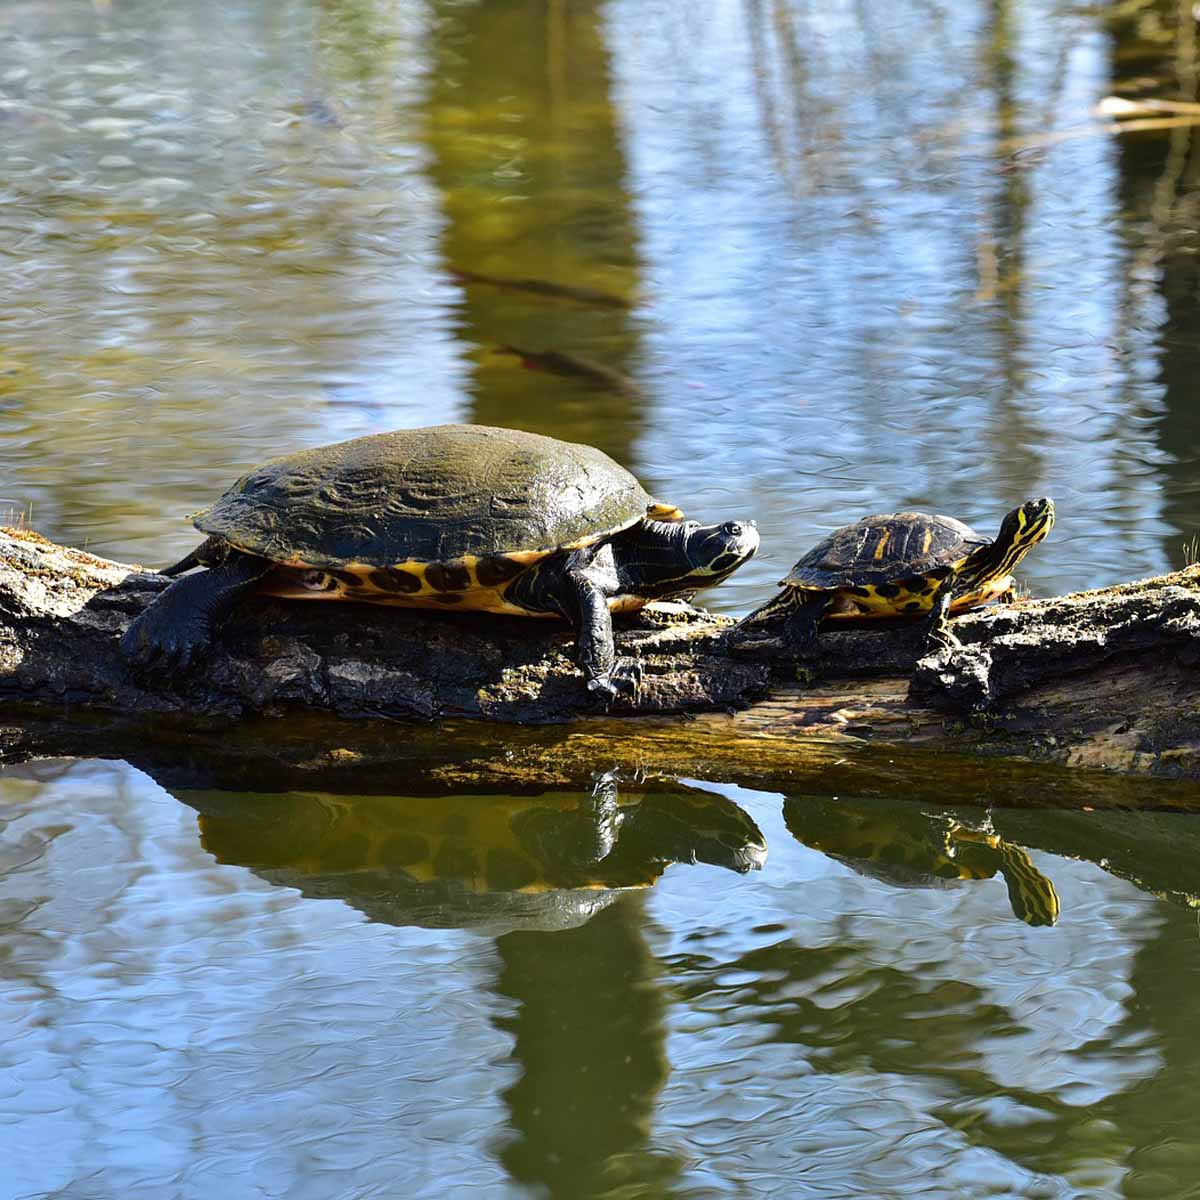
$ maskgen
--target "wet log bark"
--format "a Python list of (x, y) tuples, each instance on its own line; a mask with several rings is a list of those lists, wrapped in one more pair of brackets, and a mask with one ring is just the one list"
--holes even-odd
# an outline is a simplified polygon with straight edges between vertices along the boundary
[[(867, 748), (905, 748), (907, 777), (917, 782), (935, 752), (964, 763), (982, 754), (1200, 781), (1200, 571), (1196, 569), (1096, 591), (990, 608), (955, 620), (961, 650), (922, 659), (920, 636), (912, 625), (823, 632), (813, 653), (798, 664), (773, 637), (731, 649), (728, 619), (669, 607), (648, 612), (618, 632), (619, 650), (643, 660), (640, 692), (602, 711), (573, 664), (570, 631), (552, 622), (255, 599), (241, 606), (204, 665), (176, 678), (132, 674), (117, 648), (126, 625), (170, 583), (154, 572), (55, 545), (27, 530), (0, 533), (0, 759), (43, 753), (105, 753), (114, 742), (180, 744), (208, 737), (218, 758), (233, 745), (229, 732), (256, 717), (290, 716), (273, 735), (242, 740), (239, 762), (289, 744), (287, 770), (326, 769), (336, 748), (362, 764), (428, 757), (427, 769), (465, 778), (487, 771), (514, 788), (571, 785), (596, 769), (643, 770), (768, 786), (863, 761)], [(354, 751), (344, 725), (317, 731), (297, 713), (385, 719), (387, 731), (370, 750)], [(461, 753), (450, 753), (462, 719), (504, 723), (504, 734), (461, 736)], [(513, 728), (592, 718), (563, 732)]]

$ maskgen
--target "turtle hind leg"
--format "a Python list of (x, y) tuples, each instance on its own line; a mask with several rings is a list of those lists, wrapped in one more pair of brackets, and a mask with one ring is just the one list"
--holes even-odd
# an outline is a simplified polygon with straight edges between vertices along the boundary
[(134, 667), (170, 673), (184, 670), (210, 646), (215, 631), (241, 599), (254, 590), (260, 579), (274, 567), (269, 561), (240, 553), (231, 553), (220, 563), (201, 573), (177, 579), (131, 623), (121, 640), (121, 651)]
[(833, 605), (835, 594), (824, 592), (809, 592), (804, 589), (785, 585), (775, 597), (740, 620), (729, 634), (729, 641), (734, 645), (754, 637), (756, 628), (760, 626), (769, 626), (764, 632), (773, 636), (777, 634), (788, 651), (799, 655), (814, 641), (822, 621)]
[(178, 576), (197, 567), (209, 567), (217, 565), (225, 557), (224, 552), (218, 552), (219, 539), (209, 538), (175, 563), (158, 571), (158, 574), (170, 577)]
[(835, 596), (825, 593), (817, 593), (801, 598), (786, 619), (782, 634), (784, 644), (791, 653), (798, 654), (808, 649), (816, 639), (821, 624), (834, 602)]
[(756, 626), (772, 625), (789, 617), (798, 602), (798, 590), (785, 586), (777, 595), (739, 620), (728, 636), (735, 643), (754, 637)]

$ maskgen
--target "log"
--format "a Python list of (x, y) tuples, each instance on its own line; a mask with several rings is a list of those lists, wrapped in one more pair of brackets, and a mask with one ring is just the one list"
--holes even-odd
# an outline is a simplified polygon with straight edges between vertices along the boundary
[[(683, 606), (654, 606), (618, 630), (618, 649), (641, 659), (645, 673), (638, 692), (603, 710), (573, 663), (570, 631), (554, 622), (253, 598), (239, 608), (205, 663), (178, 677), (136, 675), (118, 652), (118, 640), (130, 621), (171, 582), (152, 571), (56, 545), (31, 530), (0, 530), (0, 762), (49, 754), (116, 754), (195, 779), (236, 778), (243, 770), (261, 781), (264, 761), (274, 786), (313, 786), (333, 774), (361, 771), (364, 789), (395, 784), (397, 760), (404, 759), (408, 791), (481, 785), (515, 791), (577, 786), (598, 771), (699, 778), (770, 789), (899, 790), (967, 799), (981, 795), (1022, 805), (1196, 807), (1200, 769), (1200, 712), (1194, 675), (1200, 655), (1200, 569), (1067, 596), (996, 606), (955, 619), (961, 649), (923, 658), (919, 628), (900, 623), (825, 631), (800, 663), (773, 636), (731, 646), (729, 620)], [(1174, 780), (1137, 795), (1079, 767)]]

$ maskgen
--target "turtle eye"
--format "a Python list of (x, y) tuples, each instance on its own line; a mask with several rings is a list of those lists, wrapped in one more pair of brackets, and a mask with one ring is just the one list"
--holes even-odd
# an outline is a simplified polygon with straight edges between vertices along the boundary
[(745, 531), (745, 526), (737, 521), (728, 521), (721, 526), (721, 532), (729, 537), (741, 537)]

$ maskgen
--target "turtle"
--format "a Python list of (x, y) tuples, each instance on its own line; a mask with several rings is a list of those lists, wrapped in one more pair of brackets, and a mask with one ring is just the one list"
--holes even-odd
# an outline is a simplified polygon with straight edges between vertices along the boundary
[(611, 699), (620, 686), (636, 685), (637, 667), (616, 655), (610, 612), (636, 611), (651, 600), (690, 595), (725, 578), (755, 554), (759, 540), (754, 521), (730, 520), (709, 526), (686, 520), (677, 507), (655, 501), (633, 475), (597, 448), (518, 430), (466, 424), (450, 424), (375, 434), (275, 458), (248, 472), (192, 521), (208, 539), (161, 574), (177, 578), (127, 629), (120, 647), (137, 669), (184, 670), (209, 648), (218, 626), (244, 596), (253, 593), (295, 599), (345, 600), (443, 610), (465, 610), (569, 620), (576, 629), (579, 659), (589, 688)]
[(1010, 906), (1016, 918), (1035, 928), (1056, 925), (1062, 906), (1054, 883), (1037, 869), (1027, 851), (985, 826), (977, 826), (949, 813), (927, 813), (907, 803), (881, 805), (871, 801), (844, 801), (814, 797), (786, 799), (783, 813), (788, 829), (798, 841), (846, 865), (859, 874), (898, 888), (946, 887), (961, 881), (984, 880), (1000, 875), (1006, 884)]
[(1053, 501), (1045, 497), (1027, 501), (1006, 514), (995, 540), (990, 540), (955, 518), (912, 511), (872, 515), (834, 531), (803, 555), (780, 583), (781, 593), (740, 621), (736, 636), (755, 626), (782, 619), (784, 640), (795, 652), (805, 649), (813, 640), (823, 622), (830, 619), (926, 616), (926, 652), (959, 645), (950, 627), (949, 614), (1011, 594), (1013, 568), (1052, 529), (1055, 513)]
[(737, 804), (719, 795), (695, 789), (620, 795), (614, 774), (603, 773), (588, 792), (550, 792), (534, 796), (475, 795), (393, 796), (300, 792), (253, 795), (221, 791), (177, 791), (177, 797), (198, 811), (202, 845), (220, 861), (245, 866), (274, 884), (293, 887), (310, 896), (341, 897), (374, 920), (396, 925), (468, 928), (496, 934), (513, 929), (554, 929), (580, 925), (623, 893), (651, 888), (669, 864), (703, 862), (744, 875), (763, 867), (768, 849), (760, 828)]

